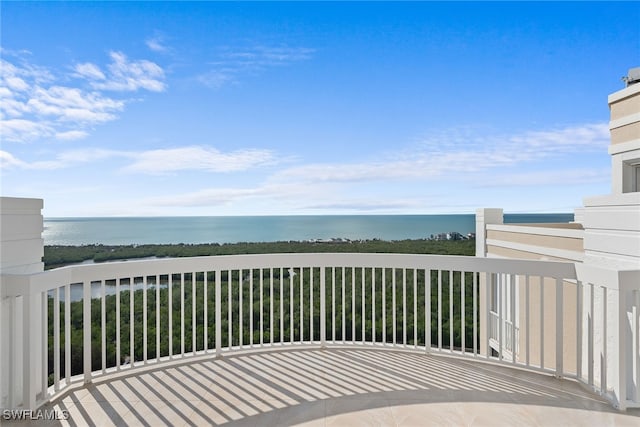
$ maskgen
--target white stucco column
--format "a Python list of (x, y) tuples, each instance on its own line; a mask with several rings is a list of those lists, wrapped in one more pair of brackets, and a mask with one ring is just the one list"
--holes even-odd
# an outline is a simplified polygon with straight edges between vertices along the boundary
[(499, 208), (481, 208), (476, 210), (476, 257), (486, 257), (487, 252), (486, 241), (486, 224), (503, 224), (503, 209)]
[[(486, 226), (489, 224), (503, 224), (503, 209), (499, 208), (481, 208), (476, 210), (476, 257), (487, 257), (487, 247), (486, 243), (487, 237), (487, 231)], [(485, 326), (480, 327), (480, 353), (486, 355), (489, 350), (486, 345), (487, 341), (488, 328), (485, 325), (489, 309), (487, 297), (486, 298), (487, 286), (485, 274), (480, 274), (479, 287), (479, 312), (480, 324)]]
[[(42, 304), (41, 296), (16, 296), (14, 291), (9, 292), (7, 288), (8, 275), (26, 276), (44, 271), (42, 259), (44, 253), (42, 208), (43, 199), (0, 197), (0, 408), (14, 408), (21, 405), (26, 408), (32, 406), (35, 398), (32, 392), (25, 403), (25, 390), (37, 390), (42, 388), (42, 362), (30, 367), (22, 362), (28, 357), (42, 356), (42, 311), (34, 308), (38, 303)], [(24, 327), (25, 318), (24, 313), (29, 313), (30, 328)], [(31, 304), (31, 312), (24, 312), (25, 302)]]

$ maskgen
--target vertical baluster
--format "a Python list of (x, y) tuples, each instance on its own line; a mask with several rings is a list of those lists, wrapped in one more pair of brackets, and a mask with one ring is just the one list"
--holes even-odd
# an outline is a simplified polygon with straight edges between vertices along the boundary
[(473, 279), (473, 284), (472, 282), (473, 290), (473, 348), (474, 356), (477, 356), (478, 352), (477, 344), (478, 342), (477, 336), (478, 316), (477, 310), (478, 304), (477, 286), (478, 284), (478, 273), (472, 271)]
[(413, 286), (413, 312), (414, 326), (413, 324), (414, 336), (413, 338), (414, 342), (414, 349), (417, 349), (418, 345), (417, 329), (418, 329), (417, 319), (418, 315), (417, 310), (417, 302), (418, 272), (414, 267), (413, 272), (414, 281)]
[(517, 344), (516, 339), (516, 311), (515, 307), (516, 303), (516, 299), (515, 295), (516, 291), (515, 280), (515, 275), (511, 274), (511, 296), (510, 294), (511, 301), (511, 343), (512, 359), (512, 363), (516, 363)]
[(254, 336), (253, 314), (254, 310), (254, 306), (253, 289), (254, 285), (253, 276), (254, 276), (253, 269), (249, 269), (249, 289), (250, 311), (249, 309), (250, 317), (249, 321), (250, 325), (250, 346), (253, 347), (254, 341), (253, 334)]
[(208, 276), (209, 272), (204, 270), (203, 297), (203, 320), (204, 324), (203, 331), (204, 351), (207, 352), (208, 350), (208, 331), (209, 327), (208, 316)]
[(320, 269), (320, 314), (319, 312), (320, 320), (320, 340), (321, 348), (326, 347), (326, 267), (322, 266)]
[(539, 278), (540, 288), (540, 314), (539, 312), (540, 318), (540, 365), (541, 369), (545, 369), (544, 362), (544, 300), (544, 277), (540, 276)]
[(382, 341), (383, 345), (386, 345), (386, 268), (382, 268), (382, 282), (381, 286), (382, 296)]
[(308, 299), (309, 303), (308, 307), (305, 303), (305, 308), (309, 307), (308, 308), (309, 320), (309, 331), (310, 337), (309, 341), (313, 343), (314, 336), (313, 332), (314, 328), (313, 319), (314, 314), (313, 305), (313, 300), (314, 294), (313, 290), (314, 280), (314, 270), (312, 266), (309, 269), (310, 280), (309, 295)]
[[(147, 278), (146, 274), (143, 278), (143, 364), (147, 364), (147, 322)], [(104, 286), (104, 280), (103, 283)], [(104, 350), (104, 344), (103, 347)]]
[(260, 345), (263, 346), (264, 344), (264, 317), (263, 312), (264, 308), (263, 304), (264, 294), (263, 289), (264, 283), (263, 274), (263, 270), (261, 267), (259, 270), (260, 276), (259, 280), (260, 290), (260, 323), (259, 321), (260, 326), (259, 330), (260, 334)]
[(608, 358), (607, 351), (607, 341), (608, 337), (607, 326), (608, 311), (607, 302), (607, 288), (603, 286), (601, 287), (603, 296), (602, 300), (603, 302), (602, 332), (602, 342), (601, 375), (601, 390), (600, 390), (602, 394), (606, 393), (607, 389), (607, 381), (608, 383), (607, 373)]
[(130, 326), (130, 368), (133, 368), (135, 359), (135, 342), (134, 335), (135, 331), (134, 324), (134, 296), (134, 288), (135, 278), (130, 276), (129, 281), (130, 312), (129, 310), (130, 318), (129, 317)]
[(233, 310), (232, 297), (232, 282), (233, 270), (229, 269), (227, 272), (227, 301), (228, 323), (228, 349), (231, 350), (233, 343), (233, 331), (232, 324), (233, 318), (232, 314)]
[(295, 342), (294, 341), (294, 291), (293, 278), (295, 274), (295, 270), (292, 266), (289, 271), (290, 271), (289, 278), (289, 283), (290, 287), (289, 294), (290, 308), (289, 306), (290, 316), (290, 334), (289, 338), (291, 343)]
[(526, 366), (530, 366), (530, 276), (526, 274), (525, 279), (525, 320), (526, 328), (525, 332), (526, 336)]
[(121, 313), (120, 315), (121, 308), (120, 306), (121, 302), (120, 287), (121, 283), (121, 279), (119, 277), (116, 281), (115, 289), (116, 301), (116, 325), (115, 329), (116, 337), (116, 369), (119, 371), (121, 368), (121, 339), (120, 335), (121, 323)]
[(633, 350), (633, 376), (635, 384), (635, 399), (636, 401), (640, 400), (640, 355), (638, 352), (640, 345), (640, 323), (638, 306), (640, 308), (640, 292), (637, 290), (633, 290), (633, 321), (632, 330), (634, 343), (632, 348)]
[(453, 285), (454, 273), (452, 269), (449, 272), (449, 349), (451, 353), (453, 350), (453, 302), (454, 298), (453, 291)]
[(71, 371), (71, 288), (70, 284), (66, 284), (64, 289), (65, 295), (64, 299), (65, 319), (65, 344), (65, 379), (66, 385), (70, 385)]
[(243, 324), (243, 303), (244, 281), (244, 270), (239, 270), (239, 346), (243, 348), (243, 337), (244, 333)]
[[(60, 389), (60, 315), (60, 305), (59, 288), (55, 288), (54, 293), (53, 312), (54, 332), (53, 336), (54, 362), (54, 390), (57, 391)], [(66, 325), (67, 321), (66, 310), (65, 311), (65, 345), (67, 340)], [(65, 347), (65, 360), (70, 357), (70, 353), (66, 353), (66, 345)], [(12, 394), (14, 390), (10, 389), (9, 393)], [(9, 353), (13, 353), (12, 349)], [(66, 303), (66, 297), (65, 299), (65, 305)]]
[(173, 294), (173, 275), (171, 272), (168, 276), (168, 350), (169, 358), (171, 361), (173, 354)]
[(484, 324), (485, 332), (486, 358), (489, 359), (491, 355), (491, 349), (489, 340), (491, 332), (491, 309), (491, 292), (493, 276), (493, 273), (488, 273), (488, 271), (485, 275), (485, 299), (487, 307), (486, 311), (485, 326)]
[(465, 298), (466, 276), (466, 271), (460, 271), (461, 279), (461, 299), (460, 297), (461, 305), (461, 350), (464, 355), (466, 352), (466, 345), (465, 334), (466, 336), (465, 327), (465, 302), (466, 304)]
[(361, 331), (361, 338), (363, 345), (365, 342), (365, 305), (365, 269), (366, 268), (362, 267), (361, 276)]
[(227, 345), (230, 351), (233, 346), (233, 285), (231, 280), (233, 279), (233, 270), (227, 270), (227, 333)]
[(437, 310), (438, 320), (437, 328), (438, 334), (438, 350), (442, 350), (442, 270), (438, 270), (438, 302), (437, 300), (438, 306)]
[(184, 288), (185, 280), (185, 273), (180, 273), (181, 278), (180, 283), (180, 317), (181, 321), (180, 332), (180, 349), (181, 357), (184, 357), (185, 349), (185, 302), (184, 298), (185, 292)]
[(425, 351), (427, 354), (431, 349), (431, 323), (432, 319), (431, 312), (431, 270), (424, 269), (425, 279), (425, 285), (424, 289), (425, 295)]
[(280, 271), (280, 291), (279, 295), (280, 309), (279, 313), (280, 317), (280, 343), (282, 344), (284, 341), (284, 308), (283, 303), (284, 305), (283, 296), (283, 282), (284, 278), (283, 273), (283, 269), (281, 266)]
[(406, 314), (406, 306), (407, 301), (406, 294), (407, 294), (406, 289), (406, 269), (402, 268), (402, 279), (403, 305), (403, 346), (406, 347), (407, 343), (407, 334), (406, 327), (407, 329)]
[(155, 291), (155, 299), (156, 305), (155, 309), (156, 313), (156, 361), (159, 362), (160, 360), (160, 300), (160, 276), (156, 274), (155, 278), (155, 282), (156, 286)]
[(498, 274), (496, 278), (497, 280), (497, 286), (498, 300), (497, 304), (498, 308), (498, 350), (498, 357), (501, 362), (503, 359), (503, 340), (504, 320), (503, 314), (506, 310), (506, 304), (505, 299), (503, 293), (503, 274)]
[[(42, 332), (41, 337), (42, 352), (41, 353), (41, 391), (43, 400), (48, 400), (48, 343), (49, 339), (48, 334), (48, 291), (44, 292), (40, 293), (41, 305), (41, 323), (40, 327)], [(4, 302), (0, 301), (0, 305)], [(1, 312), (0, 316), (2, 316)]]
[[(16, 379), (16, 369), (9, 369), (8, 376), (8, 408), (14, 408), (16, 399), (18, 397), (15, 389)], [(9, 299), (8, 314), (8, 331), (15, 331), (16, 315), (16, 298), (13, 297)], [(15, 359), (16, 353), (13, 349), (16, 347), (16, 334), (12, 332), (13, 333), (9, 333), (9, 348), (12, 350), (8, 352), (8, 366), (13, 367), (15, 366)], [(0, 304), (2, 304), (1, 300)]]
[(91, 333), (91, 282), (84, 281), (82, 284), (83, 288), (83, 361), (84, 383), (91, 383), (92, 361), (91, 356), (92, 352)]
[(304, 277), (304, 268), (303, 266), (300, 270), (300, 343), (304, 342), (304, 302), (303, 304), (304, 296), (304, 291), (303, 287)]
[(101, 369), (103, 375), (106, 370), (106, 297), (105, 282), (103, 279), (101, 282)]
[(356, 303), (355, 296), (355, 278), (356, 276), (355, 267), (351, 267), (352, 287), (352, 302), (351, 306), (352, 312), (351, 318), (352, 328), (352, 343), (355, 343), (356, 337), (356, 332), (355, 311), (355, 307)]
[(397, 307), (396, 298), (396, 269), (392, 267), (392, 344), (395, 348), (397, 339), (397, 326), (396, 311)]
[(215, 304), (214, 308), (215, 312), (215, 349), (216, 357), (221, 357), (222, 353), (221, 346), (222, 348), (222, 322), (221, 324), (222, 297), (221, 292), (222, 294), (221, 283), (222, 279), (221, 270), (215, 270)]
[(640, 400), (640, 354), (638, 353), (640, 345), (640, 323), (638, 306), (640, 308), (640, 292), (637, 290), (633, 290), (633, 311), (632, 309), (633, 320), (632, 330), (633, 336), (633, 361), (632, 359), (633, 367), (633, 377), (635, 384), (635, 399), (636, 401)]
[(270, 299), (269, 303), (270, 311), (270, 317), (269, 338), (270, 344), (273, 344), (274, 340), (273, 333), (273, 319), (274, 315), (273, 304), (273, 268), (270, 268)]
[(589, 283), (590, 297), (589, 306), (588, 331), (588, 361), (587, 365), (588, 369), (588, 384), (593, 387), (594, 385), (594, 331), (595, 309), (595, 304), (594, 299), (595, 295), (594, 284)]
[(341, 293), (342, 299), (342, 339), (343, 343), (346, 343), (346, 310), (345, 289), (346, 285), (345, 278), (346, 271), (345, 267), (342, 267)]
[[(617, 337), (613, 338), (618, 350), (617, 352), (618, 380), (619, 395), (617, 408), (621, 411), (626, 411), (628, 391), (627, 386), (628, 378), (630, 373), (627, 367), (627, 351), (629, 347), (627, 328), (632, 326), (628, 320), (627, 304), (629, 300), (633, 301), (633, 291), (627, 291), (619, 288), (617, 297), (617, 301), (613, 300), (618, 308), (618, 326)], [(632, 354), (637, 353), (635, 346), (632, 350)], [(633, 343), (633, 330), (631, 330), (632, 336)], [(632, 391), (631, 396), (634, 396)]]
[(336, 334), (335, 321), (335, 267), (331, 267), (331, 282), (332, 286), (331, 299), (331, 313), (332, 333), (332, 342), (335, 343)]
[(376, 303), (376, 287), (375, 285), (376, 269), (374, 266), (371, 270), (371, 275), (372, 305), (371, 315), (372, 325), (372, 335), (371, 340), (372, 344), (376, 344), (376, 309), (375, 311)]
[(197, 350), (196, 345), (197, 344), (196, 327), (196, 272), (192, 272), (192, 299), (191, 303), (192, 309), (192, 330), (191, 334), (192, 346), (192, 352), (194, 356)]

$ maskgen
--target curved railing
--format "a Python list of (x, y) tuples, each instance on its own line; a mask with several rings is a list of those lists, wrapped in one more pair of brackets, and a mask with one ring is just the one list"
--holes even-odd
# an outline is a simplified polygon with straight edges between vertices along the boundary
[[(6, 317), (18, 322), (7, 329), (15, 331), (5, 341), (12, 349), (8, 378), (4, 378), (7, 407), (35, 407), (60, 393), (76, 381), (90, 382), (93, 378), (128, 369), (209, 354), (217, 356), (265, 347), (355, 345), (398, 348), (421, 352), (438, 352), (511, 364), (568, 377), (580, 377), (581, 341), (568, 336), (567, 307), (582, 307), (581, 291), (576, 280), (574, 264), (568, 263), (451, 256), (393, 254), (326, 254), (322, 253), (219, 256), (149, 260), (70, 266), (27, 276), (3, 276), (4, 296), (15, 300)], [(497, 326), (518, 323), (517, 329)], [(580, 309), (570, 315), (578, 320)], [(553, 304), (548, 303), (549, 294), (554, 296)]]

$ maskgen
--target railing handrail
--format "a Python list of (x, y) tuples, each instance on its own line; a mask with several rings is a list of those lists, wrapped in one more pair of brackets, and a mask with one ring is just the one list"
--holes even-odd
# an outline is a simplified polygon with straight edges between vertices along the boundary
[[(30, 293), (43, 292), (54, 287), (56, 283), (81, 283), (86, 281), (162, 275), (181, 272), (223, 270), (264, 269), (278, 266), (326, 268), (331, 267), (389, 268), (467, 271), (472, 272), (514, 274), (563, 278), (569, 280), (576, 280), (576, 265), (570, 262), (492, 258), (452, 255), (438, 255), (383, 253), (279, 253), (275, 254), (248, 254), (166, 258), (109, 262), (104, 263), (71, 265), (28, 275), (1, 275), (8, 285), (3, 290), (4, 296), (15, 296), (24, 295), (27, 288)], [(25, 286), (24, 278), (28, 277), (28, 286)], [(21, 285), (15, 286), (16, 280)]]

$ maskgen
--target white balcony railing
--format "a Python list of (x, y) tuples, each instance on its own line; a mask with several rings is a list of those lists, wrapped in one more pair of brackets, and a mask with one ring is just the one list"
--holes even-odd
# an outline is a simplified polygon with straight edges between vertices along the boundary
[(489, 314), (489, 330), (490, 346), (497, 351), (500, 351), (500, 341), (503, 337), (504, 341), (503, 351), (507, 353), (507, 357), (513, 357), (513, 352), (515, 351), (516, 358), (518, 357), (519, 347), (519, 328), (514, 325), (512, 321), (503, 319), (500, 322), (500, 315), (498, 312), (491, 310)]
[[(602, 369), (602, 381), (594, 381), (598, 329), (581, 327), (585, 316), (607, 316), (607, 304), (594, 306), (594, 289), (577, 282), (575, 264), (567, 263), (450, 256), (386, 254), (272, 254), (164, 259), (71, 266), (29, 275), (2, 275), (2, 311), (8, 322), (3, 327), (2, 407), (34, 408), (58, 395), (75, 382), (91, 382), (93, 378), (114, 372), (206, 354), (219, 357), (241, 350), (295, 346), (329, 346), (338, 345), (392, 347), (411, 351), (440, 353), (512, 365), (580, 380), (606, 393), (608, 369)], [(493, 315), (485, 308), (490, 296), (488, 285), (498, 274), (518, 277), (522, 301), (516, 314), (521, 319), (518, 337), (513, 328), (497, 336), (497, 356), (491, 355), (489, 340), (496, 338), (491, 329)], [(526, 339), (517, 352), (504, 356), (521, 338)], [(637, 357), (637, 340), (627, 347)], [(565, 318), (572, 306), (574, 323)], [(631, 323), (636, 337), (639, 322)], [(636, 370), (639, 362), (628, 359)], [(546, 320), (551, 309), (554, 321)], [(551, 304), (544, 296), (555, 296)], [(504, 314), (497, 312), (498, 323)]]

